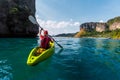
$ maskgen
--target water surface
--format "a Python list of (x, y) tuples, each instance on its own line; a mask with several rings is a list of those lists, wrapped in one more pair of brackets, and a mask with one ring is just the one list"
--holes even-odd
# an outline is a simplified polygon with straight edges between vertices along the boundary
[(55, 52), (52, 57), (51, 57), (45, 61), (35, 66), (29, 66), (26, 64), (27, 58), (31, 49), (38, 45), (39, 45), (39, 39), (37, 38), (0, 38), (0, 80), (120, 80), (120, 40), (116, 40), (100, 38), (70, 38), (58, 37), (60, 38), (55, 38), (55, 39), (58, 43), (64, 47), (64, 48), (62, 51), (59, 46), (55, 45)]

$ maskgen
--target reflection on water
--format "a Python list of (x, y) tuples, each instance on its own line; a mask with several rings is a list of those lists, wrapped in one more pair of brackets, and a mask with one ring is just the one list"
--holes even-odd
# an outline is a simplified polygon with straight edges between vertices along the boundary
[(12, 69), (11, 65), (7, 64), (7, 60), (0, 60), (0, 80), (12, 80), (13, 78)]

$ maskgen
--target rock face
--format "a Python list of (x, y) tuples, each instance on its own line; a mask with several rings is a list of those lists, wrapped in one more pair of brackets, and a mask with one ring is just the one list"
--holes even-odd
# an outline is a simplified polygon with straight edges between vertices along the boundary
[(107, 21), (107, 23), (109, 26), (109, 30), (113, 30), (120, 29), (120, 16), (113, 18)]
[(107, 24), (105, 23), (98, 23), (96, 26), (96, 31), (98, 32), (102, 32), (107, 30), (108, 28)]
[(80, 25), (80, 30), (83, 29), (90, 32), (93, 31), (101, 32), (106, 30), (107, 28), (107, 24), (105, 23), (94, 22), (90, 22), (88, 23), (84, 23)]
[(36, 37), (39, 29), (37, 28), (39, 27), (33, 24), (28, 20), (28, 16), (31, 15), (33, 15), (34, 17), (35, 13), (35, 0), (0, 0), (0, 37)]
[(109, 30), (113, 30), (120, 29), (120, 22), (114, 22), (114, 23), (110, 25)]
[(90, 32), (91, 31), (95, 30), (96, 26), (96, 23), (92, 22), (88, 22), (90, 23), (84, 23), (80, 25), (80, 30), (83, 29)]

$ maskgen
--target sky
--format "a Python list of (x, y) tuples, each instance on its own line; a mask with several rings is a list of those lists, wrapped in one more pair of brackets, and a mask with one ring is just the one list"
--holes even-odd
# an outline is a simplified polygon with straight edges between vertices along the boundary
[(106, 22), (110, 19), (115, 17), (120, 16), (120, 0), (36, 0), (36, 16), (37, 20), (41, 27), (42, 27), (48, 31), (50, 35), (55, 35), (63, 33), (75, 33), (79, 31), (80, 29), (80, 24), (88, 22)]

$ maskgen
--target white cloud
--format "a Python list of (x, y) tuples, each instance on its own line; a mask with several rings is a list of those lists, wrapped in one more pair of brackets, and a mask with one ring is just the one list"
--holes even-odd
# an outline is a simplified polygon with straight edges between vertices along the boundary
[(103, 20), (98, 21), (101, 22), (103, 22)]
[(37, 20), (41, 27), (43, 27), (43, 28), (48, 30), (50, 34), (50, 35), (54, 35), (64, 33), (74, 33), (78, 31), (79, 31), (79, 29), (80, 23), (78, 22), (74, 22), (71, 18), (70, 21), (60, 21), (58, 22), (59, 21), (46, 20), (48, 21), (42, 20), (37, 16)]

